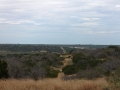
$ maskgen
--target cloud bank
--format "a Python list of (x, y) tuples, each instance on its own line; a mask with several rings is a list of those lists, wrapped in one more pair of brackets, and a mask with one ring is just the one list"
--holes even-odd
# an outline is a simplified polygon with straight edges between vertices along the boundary
[[(118, 39), (120, 36), (120, 1), (118, 0), (67, 0), (1, 0), (0, 3), (0, 34), (1, 38), (0, 39), (0, 43), (39, 43), (37, 44), (46, 43), (51, 43), (56, 44), (60, 43), (65, 44), (69, 43), (73, 44), (77, 43), (84, 44), (119, 44)], [(108, 42), (102, 42), (106, 40)], [(112, 38), (113, 41), (109, 40)]]

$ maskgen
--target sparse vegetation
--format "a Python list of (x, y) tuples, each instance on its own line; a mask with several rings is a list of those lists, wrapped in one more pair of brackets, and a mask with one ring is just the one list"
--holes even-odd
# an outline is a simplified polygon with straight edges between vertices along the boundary
[[(49, 84), (50, 83), (54, 87), (48, 86), (51, 90), (66, 90), (72, 88), (71, 90), (119, 90), (120, 86), (120, 55), (119, 57), (120, 52), (120, 48), (117, 46), (108, 46), (107, 48), (85, 49), (73, 49), (73, 50), (66, 46), (62, 46), (68, 52), (69, 50), (70, 54), (65, 53), (63, 54), (55, 52), (54, 53), (48, 52), (29, 52), (29, 53), (25, 51), (24, 53), (17, 52), (11, 53), (8, 51), (9, 53), (4, 54), (0, 54), (0, 78), (4, 78), (4, 80), (0, 80), (0, 90), (7, 90), (6, 88), (1, 86), (3, 82), (4, 83), (8, 82), (12, 83), (20, 81), (21, 82), (25, 82), (26, 86), (24, 86), (26, 87), (19, 90), (27, 90), (28, 88), (33, 90), (35, 88), (38, 90), (41, 88), (44, 88), (40, 90), (45, 90), (48, 88), (41, 86), (43, 84), (40, 82), (44, 82), (47, 81), (45, 85)], [(85, 88), (86, 86), (84, 87), (84, 84), (80, 84), (83, 86), (77, 86), (74, 84), (76, 87), (71, 87), (67, 84), (69, 84), (72, 82), (78, 82), (79, 84), (82, 82), (79, 82), (83, 80), (87, 82), (96, 82), (98, 78), (103, 78), (107, 80), (108, 86), (101, 87), (101, 85), (97, 84), (89, 84), (88, 88)], [(39, 49), (39, 45), (35, 47), (36, 46), (30, 46), (28, 47), (37, 50), (38, 47)], [(59, 75), (60, 72), (65, 74), (63, 76), (58, 79)], [(52, 84), (54, 80), (56, 80), (61, 83), (58, 83)], [(28, 85), (27, 87), (28, 82), (33, 82), (30, 84), (34, 87), (33, 88)], [(12, 46), (15, 47), (18, 51), (18, 46)], [(59, 45), (54, 48), (60, 48), (60, 46)], [(11, 49), (13, 49), (10, 47), (5, 50)], [(66, 84), (66, 87), (64, 88), (64, 84)], [(5, 78), (10, 78), (6, 80), (5, 81)], [(54, 79), (48, 79), (50, 78), (56, 78)], [(35, 84), (33, 83), (37, 83), (37, 87)], [(16, 90), (14, 88), (14, 86), (12, 90)], [(63, 85), (63, 86), (58, 86), (60, 85), (58, 84)], [(45, 46), (43, 46), (47, 48), (49, 47)], [(24, 46), (23, 44), (22, 49)]]

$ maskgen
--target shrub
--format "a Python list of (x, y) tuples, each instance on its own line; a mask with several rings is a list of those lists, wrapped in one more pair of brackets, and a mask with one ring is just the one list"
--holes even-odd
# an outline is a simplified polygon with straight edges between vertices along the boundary
[(98, 65), (98, 64), (104, 62), (100, 60), (90, 60), (92, 61), (88, 61), (89, 66), (94, 67)]
[(65, 75), (69, 75), (74, 74), (77, 72), (74, 66), (72, 65), (68, 65), (66, 66), (61, 70), (63, 71)]
[(82, 53), (78, 53), (80, 54), (75, 54), (77, 55), (73, 56), (73, 63), (76, 63), (80, 60), (86, 59), (85, 55)]
[(115, 75), (120, 78), (120, 67), (118, 67), (115, 71)]
[(110, 90), (120, 90), (120, 67), (119, 67), (113, 72), (111, 73), (113, 74), (109, 75), (111, 76), (106, 78), (109, 83), (110, 88), (109, 86)]
[(119, 51), (120, 49), (118, 46), (108, 46), (108, 48), (112, 48), (116, 50), (114, 51)]
[(47, 77), (51, 78), (55, 78), (59, 76), (58, 75), (59, 71), (57, 70), (51, 70), (47, 72)]
[(8, 78), (9, 76), (7, 68), (7, 63), (4, 61), (0, 60), (0, 78)]
[(101, 77), (101, 74), (98, 70), (94, 69), (88, 69), (80, 71), (77, 73), (77, 77), (80, 78), (92, 79)]

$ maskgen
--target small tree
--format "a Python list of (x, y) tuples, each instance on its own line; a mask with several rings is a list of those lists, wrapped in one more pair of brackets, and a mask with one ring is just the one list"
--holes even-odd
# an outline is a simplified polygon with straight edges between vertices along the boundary
[(80, 53), (73, 56), (73, 63), (77, 63), (81, 60), (86, 60), (86, 56), (82, 53)]
[(49, 70), (47, 73), (47, 77), (50, 78), (57, 78), (58, 76), (59, 70)]
[(0, 79), (3, 78), (8, 78), (9, 76), (7, 68), (7, 63), (4, 61), (0, 59)]
[(61, 70), (63, 71), (65, 75), (71, 75), (76, 73), (76, 70), (74, 66), (72, 65), (68, 65), (66, 66)]

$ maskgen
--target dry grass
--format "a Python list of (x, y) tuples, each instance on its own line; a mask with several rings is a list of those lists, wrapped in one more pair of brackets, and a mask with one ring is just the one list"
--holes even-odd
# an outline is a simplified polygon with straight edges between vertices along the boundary
[(87, 80), (76, 80), (64, 81), (60, 79), (47, 79), (36, 81), (28, 79), (30, 80), (21, 80), (9, 79), (7, 80), (0, 80), (0, 90), (103, 90), (103, 87), (106, 87), (107, 84), (105, 80), (104, 79), (100, 79), (91, 81)]

